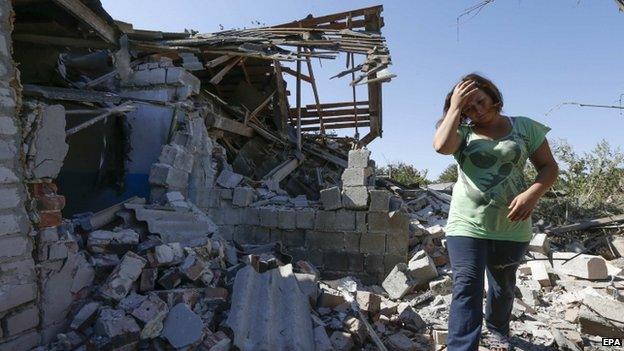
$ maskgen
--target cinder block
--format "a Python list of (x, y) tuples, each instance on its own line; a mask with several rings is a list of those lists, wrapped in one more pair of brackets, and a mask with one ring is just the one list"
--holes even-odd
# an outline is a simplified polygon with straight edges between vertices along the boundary
[(356, 219), (356, 212), (349, 210), (344, 210), (344, 209), (336, 211), (335, 230), (351, 231), (355, 231)]
[(260, 225), (260, 221), (259, 212), (258, 208), (250, 207), (248, 207), (243, 209), (243, 216), (244, 224), (255, 226), (256, 226)]
[(341, 195), (340, 188), (336, 187), (329, 188), (320, 190), (320, 196), (321, 202), (323, 206), (323, 209), (328, 210), (333, 210), (337, 209), (342, 208), (342, 200)]
[(532, 252), (536, 252), (548, 255), (550, 248), (550, 243), (548, 238), (545, 233), (538, 233), (533, 235), (528, 247), (528, 250)]
[(359, 253), (360, 251), (360, 238), (362, 235), (361, 233), (353, 232), (348, 232), (344, 233), (344, 251), (346, 252)]
[(235, 173), (226, 169), (224, 169), (219, 175), (217, 179), (216, 183), (224, 188), (234, 188), (242, 181), (243, 177), (243, 176), (237, 173)]
[(408, 254), (409, 238), (408, 233), (404, 231), (395, 231), (387, 234), (386, 237), (386, 253), (396, 255), (404, 256)]
[(385, 255), (384, 256), (384, 262), (385, 272), (383, 273), (388, 274), (394, 267), (394, 266), (400, 263), (406, 263), (407, 259), (407, 255), (395, 255), (387, 254)]
[(319, 211), (316, 213), (315, 224), (315, 229), (318, 230), (332, 231), (335, 230), (336, 224), (336, 211)]
[(389, 223), (390, 219), (388, 213), (380, 212), (368, 212), (367, 217), (368, 227), (368, 231), (372, 233), (385, 233), (390, 230)]
[(223, 224), (228, 225), (238, 225), (243, 223), (242, 215), (244, 211), (238, 208), (223, 208), (221, 211), (223, 218)]
[[(310, 263), (317, 267), (321, 267), (324, 265), (323, 260), (323, 251), (318, 249), (308, 249), (308, 259)], [(306, 234), (306, 241), (307, 239), (307, 232)]]
[(28, 239), (22, 235), (18, 237), (4, 238), (0, 239), (0, 258), (15, 257), (23, 255), (30, 253), (31, 249), (31, 245)]
[(283, 244), (284, 230), (282, 229), (276, 228), (272, 228), (268, 231), (270, 231), (270, 242), (282, 242)]
[(369, 212), (389, 212), (390, 196), (390, 192), (383, 190), (372, 190), (369, 192), (370, 198), (370, 205)]
[(270, 243), (271, 239), (271, 235), (270, 230), (271, 229), (267, 228), (256, 226), (257, 227), (252, 227), (253, 235), (255, 243), (260, 244), (265, 244)]
[(296, 212), (296, 224), (297, 228), (304, 229), (313, 229), (315, 224), (316, 211), (312, 209), (303, 209)]
[(355, 212), (356, 218), (356, 226), (355, 231), (362, 233), (364, 233), (368, 232), (367, 217), (367, 212), (363, 211), (357, 211)]
[(184, 171), (188, 173), (192, 171), (194, 159), (193, 155), (182, 147), (176, 144), (171, 145), (167, 145), (163, 146), (161, 153), (158, 160), (159, 163), (167, 164), (173, 167)]
[(366, 186), (371, 185), (371, 178), (373, 174), (372, 168), (368, 167), (362, 168), (346, 168), (343, 172), (341, 178), (343, 187)]
[(199, 79), (194, 75), (190, 73), (185, 69), (181, 67), (168, 67), (167, 70), (166, 83), (174, 85), (187, 87), (189, 90), (195, 94), (199, 93), (201, 83)]
[(342, 201), (344, 208), (349, 209), (359, 210), (363, 210), (368, 208), (368, 198), (369, 200), (368, 188), (364, 186), (359, 186), (357, 187), (345, 187), (342, 192)]
[(366, 254), (365, 256), (364, 263), (365, 271), (372, 274), (384, 273), (384, 254)]
[(369, 162), (371, 153), (368, 149), (359, 149), (357, 150), (350, 150), (348, 154), (348, 168), (363, 168), (368, 167)]
[(283, 244), (289, 247), (297, 247), (304, 246), (305, 244), (305, 232), (302, 230), (284, 230), (283, 233)]
[(20, 311), (9, 316), (5, 318), (5, 321), (8, 334), (10, 336), (16, 335), (22, 332), (35, 327), (39, 324), (39, 311), (37, 307), (32, 305), (25, 308)]
[(187, 187), (188, 183), (189, 173), (179, 169), (174, 168), (169, 165), (160, 163), (156, 163), (152, 165), (150, 171), (149, 180), (150, 184), (162, 186), (171, 189), (183, 189)]
[(360, 235), (360, 252), (365, 253), (374, 254), (378, 254), (383, 255), (386, 251), (386, 235), (381, 233), (368, 233)]
[(306, 247), (309, 247), (311, 249), (328, 250), (337, 251), (343, 251), (345, 248), (345, 237), (343, 233), (335, 232), (309, 231), (305, 233)]
[(254, 192), (253, 188), (249, 187), (236, 187), (233, 192), (233, 196), (232, 203), (233, 205), (242, 207), (249, 206), (253, 202), (254, 196)]
[(34, 284), (7, 285), (0, 287), (0, 313), (8, 310), (31, 301), (35, 299), (36, 295), (36, 285)]
[(277, 228), (278, 226), (278, 213), (276, 209), (272, 208), (259, 208), (258, 211), (260, 223), (261, 226), (268, 227)]
[(350, 264), (350, 260), (348, 254), (341, 252), (330, 251), (324, 253), (323, 260), (325, 270), (336, 270), (345, 271), (349, 270)]
[(294, 210), (288, 209), (282, 209), (278, 211), (278, 227), (282, 229), (295, 229), (296, 227), (296, 213)]
[(233, 190), (231, 189), (225, 188), (227, 189), (217, 189), (217, 190), (219, 193), (221, 199), (226, 200), (232, 200), (233, 198)]

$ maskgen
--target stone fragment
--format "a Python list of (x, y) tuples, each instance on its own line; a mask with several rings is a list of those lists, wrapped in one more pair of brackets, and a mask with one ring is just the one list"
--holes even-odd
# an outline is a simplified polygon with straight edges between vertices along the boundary
[(244, 207), (248, 206), (253, 202), (254, 198), (254, 192), (253, 188), (249, 187), (235, 187), (233, 193), (232, 204), (235, 206)]
[(128, 294), (134, 281), (138, 279), (146, 263), (145, 259), (131, 251), (128, 251), (123, 257), (119, 265), (112, 272), (102, 287), (101, 292), (104, 297), (115, 300), (120, 300)]
[(394, 351), (417, 351), (417, 344), (404, 334), (399, 332), (392, 335), (388, 338), (387, 342), (389, 350)]
[(425, 229), (430, 236), (430, 237), (434, 239), (437, 238), (441, 238), (445, 236), (445, 234), (444, 227), (438, 224), (431, 226), (425, 228)]
[(590, 280), (599, 280), (608, 278), (608, 270), (605, 259), (600, 256), (582, 254), (566, 262), (566, 260), (578, 254), (574, 253), (562, 252), (554, 252), (553, 257), (554, 269), (568, 275)]
[(178, 288), (180, 289), (165, 290), (155, 291), (159, 298), (166, 302), (170, 308), (180, 303), (184, 303), (188, 305), (193, 309), (197, 302), (204, 294), (204, 289), (198, 288)]
[(425, 322), (409, 303), (403, 302), (398, 304), (397, 308), (398, 318), (401, 322), (417, 330), (421, 329), (427, 326)]
[(580, 332), (588, 334), (614, 338), (623, 338), (622, 330), (624, 330), (624, 303), (605, 297), (586, 295), (583, 299), (583, 303), (579, 312), (579, 316)]
[(318, 299), (318, 307), (322, 307), (333, 308), (346, 302), (343, 296), (339, 292), (335, 292), (327, 290), (323, 290), (321, 294)]
[(532, 252), (537, 252), (546, 255), (550, 252), (550, 241), (545, 233), (538, 233), (534, 234), (529, 244), (528, 250)]
[(97, 230), (89, 233), (87, 241), (87, 247), (90, 252), (95, 253), (110, 253), (108, 252), (121, 253), (133, 249), (139, 242), (139, 234), (133, 230), (129, 229), (126, 229), (116, 232), (104, 230)]
[(139, 286), (139, 291), (144, 292), (150, 291), (154, 290), (156, 281), (158, 276), (158, 268), (144, 268), (141, 274)]
[(380, 309), (381, 303), (381, 297), (373, 293), (365, 291), (356, 291), (356, 300), (361, 310), (368, 313), (371, 318), (378, 313)]
[(105, 339), (102, 349), (110, 349), (114, 350), (122, 347), (131, 345), (139, 341), (140, 328), (134, 318), (126, 315), (124, 311), (109, 308), (105, 308), (100, 310), (98, 318), (93, 329), (94, 335), (106, 338)]
[(179, 243), (170, 243), (157, 246), (154, 249), (153, 255), (148, 256), (150, 259), (150, 264), (153, 266), (167, 266), (179, 263), (184, 259), (184, 251)]
[(161, 335), (164, 338), (175, 348), (179, 349), (189, 347), (199, 343), (202, 339), (203, 333), (203, 323), (200, 317), (192, 311), (188, 305), (184, 303), (179, 303), (170, 310), (165, 320)]
[(179, 267), (180, 270), (189, 280), (194, 281), (201, 277), (201, 276), (207, 267), (205, 262), (202, 259), (195, 255), (189, 255)]
[(354, 343), (352, 339), (351, 334), (341, 331), (336, 331), (331, 335), (330, 340), (332, 345), (336, 351), (349, 351), (354, 347)]
[(176, 287), (180, 284), (182, 279), (182, 275), (178, 268), (179, 267), (172, 267), (164, 272), (160, 279), (158, 279), (158, 283), (164, 288), (170, 290)]
[(345, 326), (352, 335), (356, 336), (357, 340), (359, 344), (363, 344), (369, 336), (365, 326), (360, 319), (353, 316), (348, 316), (344, 322)]
[(380, 309), (380, 314), (389, 317), (397, 313), (398, 303), (395, 302), (391, 300), (384, 298), (383, 298), (381, 302)]
[(219, 175), (217, 179), (217, 184), (224, 188), (226, 188), (230, 189), (234, 188), (242, 181), (243, 177), (241, 174), (235, 173), (226, 169), (224, 169)]
[(340, 188), (334, 186), (326, 189), (322, 189), (320, 192), (320, 199), (324, 210), (328, 211), (337, 209), (342, 208), (342, 200), (341, 195)]
[(140, 336), (141, 339), (151, 339), (159, 336), (163, 327), (163, 322), (169, 310), (168, 305), (154, 294), (150, 294), (142, 303), (131, 312), (131, 315), (141, 322), (143, 327)]
[(167, 164), (158, 163), (154, 163), (150, 169), (149, 178), (149, 183), (153, 185), (158, 185), (170, 189), (183, 189), (187, 187), (188, 183), (189, 173), (179, 169), (173, 167)]
[(446, 276), (439, 277), (439, 278), (429, 282), (429, 288), (434, 294), (441, 295), (446, 295), (452, 292), (452, 280), (450, 276)]
[(345, 209), (363, 210), (367, 209), (368, 205), (369, 195), (367, 186), (358, 186), (356, 187), (345, 187), (342, 192), (342, 203)]
[(82, 331), (93, 324), (97, 317), (97, 313), (99, 309), (101, 304), (98, 302), (91, 302), (84, 305), (78, 312), (74, 317), (69, 327), (74, 330)]
[(542, 261), (529, 261), (527, 264), (531, 269), (532, 280), (539, 282), (542, 287), (547, 287), (552, 285), (545, 263)]
[(433, 338), (437, 345), (445, 345), (447, 344), (448, 332), (447, 330), (434, 330), (433, 333)]
[(421, 250), (412, 257), (408, 263), (408, 274), (411, 279), (415, 280), (417, 285), (428, 283), (432, 279), (436, 278), (438, 274), (435, 263), (431, 257)]

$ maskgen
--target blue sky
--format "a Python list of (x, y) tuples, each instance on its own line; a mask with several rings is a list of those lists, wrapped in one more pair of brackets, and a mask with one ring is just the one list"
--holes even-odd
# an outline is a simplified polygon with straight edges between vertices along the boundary
[[(460, 24), (459, 37), (455, 19), (465, 9), (475, 4), (479, 0), (355, 1), (296, 1), (278, 0), (246, 1), (136, 0), (132, 1), (102, 0), (103, 5), (113, 18), (133, 23), (135, 28), (168, 31), (182, 31), (186, 28), (206, 32), (220, 31), (220, 25), (227, 29), (257, 26), (254, 21), (269, 25), (300, 19), (311, 13), (316, 16), (381, 4), (386, 25), (382, 30), (391, 52), (393, 63), (390, 70), (399, 77), (383, 86), (384, 117), (383, 138), (378, 138), (369, 146), (378, 165), (401, 161), (429, 171), (429, 178), (434, 180), (444, 168), (453, 162), (452, 157), (439, 155), (432, 149), (431, 142), (435, 122), (440, 116), (444, 97), (461, 75), (474, 71), (486, 75), (498, 85), (505, 99), (504, 114), (528, 116), (550, 126), (549, 140), (565, 139), (579, 152), (590, 151), (602, 138), (619, 147), (624, 141), (624, 111), (611, 109), (581, 108), (565, 104), (549, 113), (552, 108), (565, 101), (612, 105), (618, 105), (624, 90), (624, 15), (612, 0), (497, 0), (483, 9), (477, 16)], [(320, 97), (322, 102), (347, 101), (352, 98), (347, 78), (331, 81), (327, 79), (344, 68), (344, 56), (334, 61), (323, 61), (321, 69), (315, 62), (315, 74), (319, 82)], [(311, 92), (304, 90), (304, 103), (313, 102)]]

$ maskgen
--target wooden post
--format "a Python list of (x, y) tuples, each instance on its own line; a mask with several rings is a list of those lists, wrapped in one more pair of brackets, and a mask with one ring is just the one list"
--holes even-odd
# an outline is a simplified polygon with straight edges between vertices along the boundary
[[(302, 148), (302, 139), (301, 132), (302, 134), (301, 125), (301, 60), (298, 59), (296, 65), (297, 69), (296, 86), (296, 97), (297, 119), (297, 148), (300, 152)], [(299, 45), (297, 48), (298, 58), (300, 58), (301, 48)]]

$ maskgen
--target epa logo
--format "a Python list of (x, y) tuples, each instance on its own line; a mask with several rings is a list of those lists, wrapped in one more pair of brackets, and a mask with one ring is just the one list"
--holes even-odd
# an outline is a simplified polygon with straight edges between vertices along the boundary
[(603, 338), (602, 341), (602, 346), (623, 346), (624, 344), (624, 339), (616, 338)]

